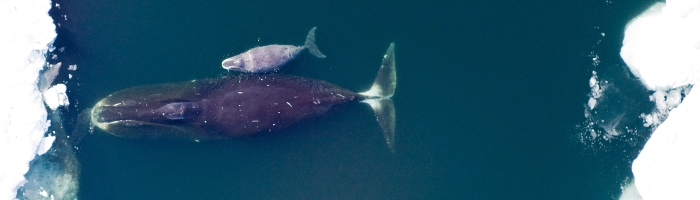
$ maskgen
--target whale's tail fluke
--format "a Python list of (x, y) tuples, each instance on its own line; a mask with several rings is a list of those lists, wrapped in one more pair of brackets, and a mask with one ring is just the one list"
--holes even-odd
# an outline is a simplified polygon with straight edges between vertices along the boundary
[(365, 92), (358, 93), (369, 98), (363, 101), (371, 106), (374, 112), (378, 122), (383, 131), (386, 143), (392, 152), (394, 151), (395, 127), (395, 110), (393, 102), (390, 98), (394, 95), (396, 84), (395, 53), (394, 55), (394, 43), (391, 43), (384, 56), (381, 65), (371, 89)]
[(378, 122), (383, 131), (385, 141), (390, 150), (394, 153), (395, 128), (395, 110), (394, 105), (392, 100), (388, 98), (384, 98), (380, 99), (367, 99), (362, 102), (369, 104), (373, 109)]
[(304, 46), (308, 49), (311, 54), (319, 58), (325, 58), (326, 56), (320, 52), (320, 51), (315, 43), (315, 33), (316, 27), (313, 27), (308, 33), (306, 39), (305, 44)]

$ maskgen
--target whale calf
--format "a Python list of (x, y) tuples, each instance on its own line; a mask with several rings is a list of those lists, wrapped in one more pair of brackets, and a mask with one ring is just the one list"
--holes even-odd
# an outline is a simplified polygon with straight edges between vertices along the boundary
[(396, 85), (396, 77), (394, 47), (393, 42), (386, 53), (371, 89), (362, 93), (354, 92), (325, 81), (296, 76), (276, 74), (244, 74), (211, 79), (196, 80), (185, 82), (133, 87), (116, 92), (99, 101), (90, 111), (92, 124), (107, 132), (120, 137), (135, 138), (182, 138), (194, 140), (235, 138), (280, 130), (304, 119), (321, 116), (331, 109), (339, 105), (354, 102), (363, 102), (371, 106), (384, 133), (387, 145), (393, 148), (395, 119), (393, 102), (390, 98), (394, 93)]
[(320, 58), (325, 58), (326, 56), (322, 54), (315, 43), (315, 33), (316, 27), (314, 27), (308, 32), (304, 46), (280, 45), (275, 44), (253, 48), (245, 52), (232, 57), (230, 57), (222, 61), (222, 67), (228, 70), (250, 73), (264, 73), (274, 71), (278, 69), (289, 61), (297, 57), (302, 51), (307, 49), (313, 55)]

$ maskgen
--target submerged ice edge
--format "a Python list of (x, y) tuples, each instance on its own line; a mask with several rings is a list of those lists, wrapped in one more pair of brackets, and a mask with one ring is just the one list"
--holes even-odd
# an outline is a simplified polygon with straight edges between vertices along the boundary
[(24, 174), (28, 171), (30, 161), (36, 156), (44, 134), (48, 128), (47, 114), (37, 82), (39, 75), (45, 64), (45, 55), (56, 36), (55, 27), (52, 19), (48, 14), (52, 5), (50, 0), (11, 0), (4, 3), (7, 12), (1, 12), (4, 16), (0, 17), (0, 23), (6, 31), (0, 39), (0, 61), (4, 62), (4, 67), (0, 68), (0, 89), (2, 105), (0, 105), (0, 169), (0, 199), (15, 199), (16, 191), (25, 181)]

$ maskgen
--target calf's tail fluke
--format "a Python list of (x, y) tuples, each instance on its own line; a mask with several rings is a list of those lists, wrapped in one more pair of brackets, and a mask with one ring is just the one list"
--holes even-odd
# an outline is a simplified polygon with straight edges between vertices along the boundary
[(395, 127), (395, 110), (393, 102), (391, 98), (394, 94), (396, 86), (396, 71), (395, 64), (394, 43), (391, 43), (386, 53), (383, 58), (382, 63), (372, 86), (369, 90), (361, 93), (358, 93), (368, 98), (362, 102), (369, 104), (372, 108), (379, 124), (383, 131), (386, 143), (392, 152), (394, 151)]
[(313, 27), (309, 32), (307, 35), (305, 43), (305, 47), (308, 49), (311, 54), (319, 58), (325, 58), (326, 56), (320, 52), (320, 51), (315, 43), (315, 33), (316, 27)]

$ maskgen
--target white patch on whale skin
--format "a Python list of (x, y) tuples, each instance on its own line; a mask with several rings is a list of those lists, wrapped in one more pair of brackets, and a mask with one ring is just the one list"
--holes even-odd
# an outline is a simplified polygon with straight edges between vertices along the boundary
[(368, 97), (377, 98), (390, 98), (394, 95), (393, 94), (385, 95), (387, 96), (382, 96), (382, 93), (384, 93), (384, 91), (380, 85), (375, 83), (370, 89), (370, 90), (364, 92), (358, 93), (360, 94)]
[[(103, 130), (107, 130), (107, 123), (98, 122), (97, 119), (100, 115), (99, 114), (100, 111), (94, 109), (96, 108), (99, 108), (103, 106), (104, 104), (104, 99), (103, 99), (94, 106), (93, 107), (90, 112), (90, 114), (91, 124)], [(120, 104), (122, 103), (117, 103)]]

